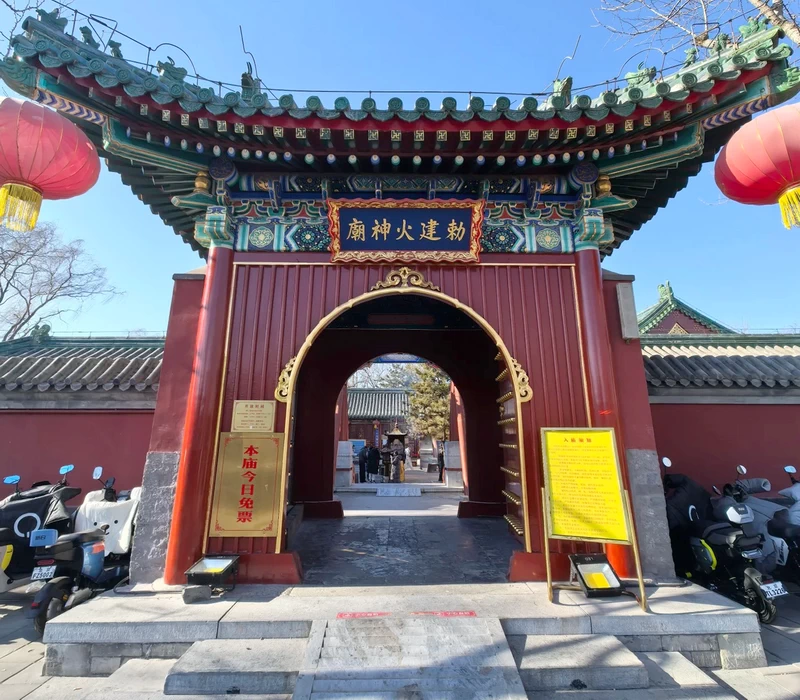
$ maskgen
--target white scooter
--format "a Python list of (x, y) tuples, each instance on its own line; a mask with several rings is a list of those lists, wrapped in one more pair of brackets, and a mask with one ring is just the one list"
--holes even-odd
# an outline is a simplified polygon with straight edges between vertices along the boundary
[[(33, 619), (36, 631), (42, 634), (47, 622), (54, 617), (96, 595), (110, 589), (127, 579), (135, 520), (138, 510), (141, 487), (117, 494), (112, 478), (103, 482), (104, 488), (87, 494), (76, 515), (75, 532), (59, 536), (55, 530), (36, 530), (31, 535), (31, 543), (37, 545), (35, 552), (36, 565), (31, 575), (32, 582), (26, 591), (37, 594), (25, 616)], [(100, 481), (102, 467), (96, 467), (93, 478)]]

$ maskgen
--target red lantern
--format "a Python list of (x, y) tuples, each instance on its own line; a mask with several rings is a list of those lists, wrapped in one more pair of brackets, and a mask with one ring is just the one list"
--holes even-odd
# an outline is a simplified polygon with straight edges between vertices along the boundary
[(800, 104), (794, 103), (770, 111), (757, 117), (735, 133), (720, 153), (715, 166), (715, 181), (724, 195), (740, 203), (762, 205), (780, 203), (784, 226), (800, 226)]
[(99, 176), (100, 166), (98, 155), (94, 146), (80, 129), (61, 115), (36, 103), (8, 98), (0, 98), (0, 211), (0, 222), (13, 230), (24, 231), (30, 230), (35, 226), (43, 199), (66, 199), (84, 193), (94, 185)]

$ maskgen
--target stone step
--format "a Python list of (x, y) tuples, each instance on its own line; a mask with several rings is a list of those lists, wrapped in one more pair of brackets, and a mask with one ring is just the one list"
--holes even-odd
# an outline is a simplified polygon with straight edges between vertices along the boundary
[(525, 689), (529, 691), (582, 689), (597, 690), (645, 688), (649, 686), (648, 674), (642, 661), (613, 636), (605, 635), (508, 636), (509, 645), (514, 656)]
[(314, 692), (310, 695), (311, 700), (366, 700), (497, 700), (514, 697), (507, 693), (498, 694), (497, 690), (487, 691), (477, 691), (473, 692), (461, 690), (453, 691), (443, 691), (439, 690), (427, 691), (414, 691), (411, 695), (406, 691), (401, 690), (392, 692), (370, 692), (366, 693), (358, 692), (351, 693), (347, 692)]
[(335, 644), (331, 645), (326, 644), (321, 647), (322, 657), (334, 657), (338, 655), (369, 656), (392, 655), (398, 653), (404, 653), (408, 656), (435, 654), (442, 653), (446, 655), (488, 653), (497, 651), (495, 643), (490, 639), (473, 642), (465, 642), (454, 636), (448, 638), (433, 640), (422, 639), (410, 640), (391, 640), (381, 643), (374, 643), (370, 640), (355, 639), (350, 643)]
[(174, 695), (289, 694), (293, 692), (298, 673), (303, 665), (307, 639), (227, 640), (213, 639), (194, 643), (169, 671), (164, 684), (164, 695)]
[(394, 664), (407, 665), (408, 663), (415, 665), (419, 663), (440, 664), (446, 664), (450, 666), (464, 666), (479, 663), (490, 654), (495, 655), (495, 650), (482, 648), (470, 650), (465, 650), (454, 647), (447, 649), (432, 649), (425, 647), (402, 647), (394, 649), (383, 649), (372, 652), (339, 650), (335, 651), (323, 649), (319, 661), (346, 661), (352, 664), (361, 664), (369, 666), (384, 666)]
[(461, 674), (428, 678), (413, 677), (335, 680), (316, 679), (313, 684), (313, 693), (345, 693), (356, 694), (404, 692), (408, 694), (420, 692), (441, 691), (466, 693), (496, 691), (507, 687), (503, 673), (499, 671), (482, 674)]
[(430, 672), (434, 674), (443, 671), (452, 675), (454, 669), (491, 668), (497, 661), (497, 654), (491, 652), (464, 656), (443, 656), (439, 659), (428, 656), (409, 656), (402, 653), (384, 655), (379, 657), (337, 658), (323, 657), (318, 660), (317, 677), (334, 678), (358, 677), (360, 673), (369, 678), (381, 678), (381, 673), (385, 673), (387, 678), (407, 677), (411, 673), (423, 673)]
[(408, 618), (398, 617), (354, 618), (329, 620), (328, 625), (328, 633), (332, 632), (342, 628), (369, 631), (382, 629), (391, 630), (399, 630), (420, 629), (428, 632), (441, 633), (449, 629), (459, 629), (470, 628), (485, 633), (487, 629), (485, 619), (477, 617), (444, 617), (423, 615)]
[(457, 641), (465, 647), (493, 644), (490, 634), (480, 635), (426, 634), (376, 635), (341, 635), (325, 636), (323, 643), (323, 647), (352, 647), (356, 645), (366, 648), (372, 645), (377, 646), (383, 646), (395, 644), (410, 645), (435, 645), (440, 643)]

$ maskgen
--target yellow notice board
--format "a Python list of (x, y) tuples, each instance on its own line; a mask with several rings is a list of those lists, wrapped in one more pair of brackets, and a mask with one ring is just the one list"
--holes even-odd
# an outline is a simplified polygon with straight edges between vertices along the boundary
[(614, 432), (612, 428), (542, 428), (542, 437), (547, 525), (549, 538), (616, 543), (632, 543), (631, 532), (617, 453)]
[(283, 433), (230, 432), (220, 434), (220, 440), (209, 530), (209, 537), (269, 537), (278, 535), (280, 510), (283, 502), (283, 495), (280, 490), (283, 441)]

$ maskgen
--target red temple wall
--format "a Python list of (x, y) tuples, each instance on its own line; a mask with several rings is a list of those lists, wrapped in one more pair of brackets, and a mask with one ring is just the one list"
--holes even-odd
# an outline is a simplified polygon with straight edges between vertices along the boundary
[(619, 306), (617, 295), (617, 281), (605, 280), (603, 284), (604, 301), (613, 357), (614, 369), (622, 431), (622, 442), (625, 449), (656, 450), (653, 424), (649, 408), (649, 399), (642, 357), (641, 343), (638, 339), (623, 339)]
[[(412, 266), (446, 294), (468, 305), (498, 332), (513, 355), (529, 373), (534, 398), (523, 406), (523, 417), (533, 549), (541, 551), (538, 496), (541, 483), (539, 427), (585, 425), (587, 421), (572, 256), (548, 256), (544, 265), (540, 256), (506, 255), (484, 255), (480, 266), (444, 267), (417, 265)], [(220, 431), (229, 431), (234, 399), (272, 400), (279, 374), (321, 318), (343, 303), (368, 291), (397, 265), (331, 266), (327, 254), (297, 254), (290, 263), (286, 254), (237, 254), (233, 293), (234, 297)], [(245, 539), (208, 542), (211, 551), (231, 551), (243, 554), (274, 551), (274, 538), (264, 541)], [(284, 430), (285, 404), (277, 404), (276, 430)], [(569, 551), (569, 543), (553, 543), (558, 550)]]
[[(103, 466), (105, 477), (116, 477), (116, 489), (128, 489), (142, 484), (142, 477), (153, 421), (153, 410), (107, 411), (67, 410), (51, 411), (4, 411), (0, 413), (0, 453), (2, 457), (2, 475), (17, 474), (22, 477), (21, 487), (28, 488), (33, 481), (45, 480), (55, 483), (60, 477), (58, 471), (63, 464), (74, 464), (76, 469), (68, 475), (68, 482), (81, 488), (84, 494), (101, 486), (91, 478), (94, 466)], [(5, 487), (2, 498), (10, 493), (9, 487)], [(81, 496), (72, 503), (80, 504)]]
[(673, 471), (686, 474), (708, 489), (714, 484), (720, 488), (736, 476), (735, 467), (741, 463), (748, 468), (748, 476), (770, 479), (774, 492), (790, 485), (788, 477), (781, 469), (790, 464), (800, 468), (800, 405), (774, 404), (666, 404), (651, 404), (652, 415), (659, 457), (667, 456), (673, 461)]
[(186, 415), (189, 387), (192, 375), (197, 333), (204, 279), (203, 275), (178, 275), (175, 279), (157, 399), (149, 450), (155, 452), (177, 452), (181, 450), (183, 433)]

